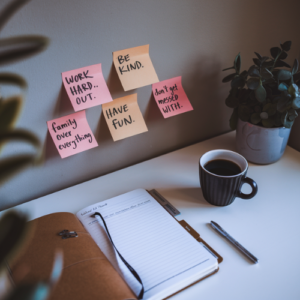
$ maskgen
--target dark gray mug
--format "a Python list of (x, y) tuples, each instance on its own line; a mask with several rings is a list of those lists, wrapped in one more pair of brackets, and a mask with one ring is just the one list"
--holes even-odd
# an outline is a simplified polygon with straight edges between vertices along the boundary
[[(200, 159), (199, 171), (201, 188), (204, 198), (211, 204), (217, 206), (226, 206), (231, 204), (235, 199), (237, 197), (244, 199), (251, 199), (256, 195), (258, 188), (256, 182), (250, 178), (246, 177), (248, 166), (247, 160), (241, 155), (235, 152), (228, 150), (219, 149), (217, 150), (213, 150), (205, 153)], [(240, 191), (244, 183), (248, 183), (252, 188), (252, 192), (249, 194), (245, 194)]]

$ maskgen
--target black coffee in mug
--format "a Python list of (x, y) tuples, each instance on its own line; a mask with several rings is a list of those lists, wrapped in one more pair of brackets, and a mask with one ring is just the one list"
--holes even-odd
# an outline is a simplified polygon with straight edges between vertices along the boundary
[[(206, 153), (200, 158), (199, 172), (201, 189), (204, 197), (210, 204), (218, 206), (226, 206), (232, 203), (235, 199), (237, 197), (244, 199), (252, 199), (256, 194), (258, 189), (255, 181), (250, 178), (246, 177), (248, 166), (247, 160), (241, 155), (235, 152), (227, 150), (220, 149), (218, 150), (213, 150)], [(245, 194), (240, 191), (244, 183), (249, 184), (252, 188), (252, 192), (249, 194)]]
[(235, 163), (229, 160), (217, 159), (218, 160), (214, 160), (210, 161), (204, 165), (204, 168), (208, 171), (214, 174), (224, 176), (229, 176), (236, 175), (242, 172), (241, 168)]

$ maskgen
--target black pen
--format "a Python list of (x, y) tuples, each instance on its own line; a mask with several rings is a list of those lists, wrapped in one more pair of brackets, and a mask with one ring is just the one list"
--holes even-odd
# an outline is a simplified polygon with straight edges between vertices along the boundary
[(239, 243), (232, 237), (220, 226), (215, 222), (211, 220), (211, 224), (213, 228), (217, 231), (229, 241), (239, 250), (245, 255), (254, 263), (258, 263), (258, 259), (247, 250)]

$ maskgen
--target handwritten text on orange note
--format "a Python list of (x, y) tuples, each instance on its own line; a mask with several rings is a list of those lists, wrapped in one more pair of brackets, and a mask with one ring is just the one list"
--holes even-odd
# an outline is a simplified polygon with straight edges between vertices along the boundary
[(125, 91), (126, 91), (142, 87), (159, 81), (151, 60), (149, 54), (149, 45), (146, 45), (113, 52), (113, 61), (118, 75), (120, 79), (122, 85)]
[(126, 96), (121, 98), (115, 99), (111, 102), (102, 105), (103, 113), (114, 141), (120, 140), (125, 138), (139, 134), (148, 131), (147, 127), (137, 102), (137, 93), (132, 95)]

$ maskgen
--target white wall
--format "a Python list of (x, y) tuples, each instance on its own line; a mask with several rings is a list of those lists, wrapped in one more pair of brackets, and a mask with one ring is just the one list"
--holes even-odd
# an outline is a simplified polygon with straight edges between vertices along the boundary
[[(300, 4), (297, 0), (275, 1), (172, 0), (126, 0), (83, 0), (32, 0), (13, 17), (1, 33), (2, 37), (25, 34), (41, 34), (49, 37), (51, 41), (49, 48), (44, 52), (27, 60), (0, 69), (0, 71), (14, 71), (28, 79), (29, 87), (24, 107), (17, 126), (31, 130), (38, 135), (43, 144), (46, 161), (42, 167), (28, 169), (0, 188), (0, 209), (6, 208), (133, 164), (225, 132), (229, 130), (228, 120), (232, 111), (223, 104), (230, 86), (220, 83), (225, 74), (220, 71), (224, 68), (231, 66), (235, 55), (240, 51), (242, 56), (242, 68), (247, 69), (251, 65), (254, 50), (264, 55), (269, 55), (269, 48), (287, 40), (294, 41), (287, 62), (292, 63), (294, 58), (298, 57), (300, 46), (297, 21)], [(87, 119), (100, 147), (98, 147), (62, 160), (59, 155), (47, 131), (46, 121), (72, 113), (73, 109), (62, 86), (61, 72), (97, 63), (102, 63), (103, 73), (113, 98), (137, 92), (139, 104), (149, 130), (148, 132), (117, 142), (113, 142), (104, 119), (101, 115), (101, 106), (91, 108), (87, 110)], [(151, 85), (129, 92), (124, 92), (112, 64), (112, 51), (143, 45), (150, 44), (150, 55), (160, 81), (182, 75), (184, 87), (195, 111), (164, 120), (151, 95)], [(18, 144), (12, 144), (5, 149), (1, 156), (33, 150), (29, 147)], [(1, 7), (8, 1), (3, 0)]]

